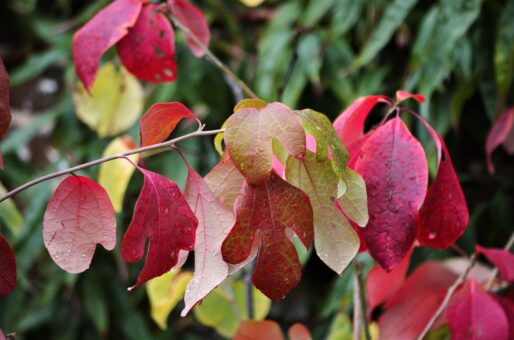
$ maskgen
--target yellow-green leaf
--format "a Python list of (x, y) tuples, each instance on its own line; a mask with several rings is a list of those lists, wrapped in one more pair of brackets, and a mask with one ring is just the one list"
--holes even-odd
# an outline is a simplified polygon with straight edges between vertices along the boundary
[(172, 269), (171, 271), (161, 276), (148, 281), (146, 288), (147, 294), (150, 301), (152, 318), (162, 330), (167, 328), (167, 318), (171, 312), (184, 295), (186, 287), (192, 276), (192, 272), (182, 271), (178, 269)]
[[(10, 230), (14, 234), (18, 233), (23, 223), (23, 218), (12, 199), (8, 199), (0, 203), (0, 218)], [(0, 195), (3, 195), (7, 193), (6, 189), (0, 183)]]
[(340, 197), (338, 199), (339, 204), (347, 216), (359, 226), (363, 227), (368, 223), (369, 217), (368, 213), (367, 194), (365, 182), (361, 176), (350, 168), (346, 168), (342, 174), (342, 178), (346, 184), (347, 188), (346, 192)]
[[(99, 170), (98, 182), (107, 192), (116, 212), (121, 212), (125, 192), (130, 179), (134, 171), (134, 166), (124, 159), (118, 159), (113, 161), (102, 163)], [(103, 156), (109, 156), (125, 152), (136, 148), (136, 144), (129, 136), (125, 135), (126, 136), (119, 137), (110, 142), (105, 150)], [(137, 155), (128, 156), (133, 162), (137, 162)]]
[(136, 78), (130, 74), (122, 67), (117, 67), (110, 63), (106, 63), (100, 70), (96, 79), (89, 93), (81, 83), (78, 83), (73, 92), (73, 98), (78, 118), (91, 128), (97, 132), (100, 137), (112, 136), (121, 132), (125, 131), (132, 126), (142, 113), (144, 100), (144, 92), (142, 87)]

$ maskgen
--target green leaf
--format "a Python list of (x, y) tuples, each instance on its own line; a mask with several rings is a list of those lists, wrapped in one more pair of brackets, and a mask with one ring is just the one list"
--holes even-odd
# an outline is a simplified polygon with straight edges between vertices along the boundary
[(327, 340), (349, 340), (353, 339), (353, 326), (351, 321), (347, 315), (342, 312), (339, 312), (334, 319), (330, 328), (328, 336), (327, 335)]
[(496, 74), (496, 80), (500, 97), (505, 97), (509, 91), (514, 74), (514, 0), (509, 0), (503, 9), (502, 12), (498, 27), (498, 31), (495, 46), (495, 52), (494, 59)]
[(347, 189), (345, 193), (340, 197), (338, 199), (339, 204), (347, 216), (359, 226), (364, 227), (367, 223), (369, 219), (368, 210), (366, 186), (362, 177), (350, 168), (346, 168), (342, 175), (342, 180), (346, 183)]
[[(18, 234), (23, 224), (23, 218), (12, 199), (8, 199), (0, 203), (0, 218), (10, 230), (14, 235)], [(0, 182), (0, 196), (6, 194), (7, 192), (3, 185)]]
[(304, 26), (311, 27), (317, 24), (327, 12), (331, 9), (338, 0), (310, 0), (307, 6), (303, 12), (301, 19), (301, 24)]
[(286, 175), (287, 181), (302, 190), (308, 195), (312, 205), (314, 221), (314, 237), (316, 253), (324, 263), (337, 273), (341, 274), (355, 256), (359, 248), (359, 238), (344, 215), (336, 208), (333, 201), (337, 194), (338, 179), (332, 168), (330, 160), (318, 160), (313, 152), (308, 152), (302, 161), (292, 157), (287, 160), (286, 169)]
[(90, 271), (85, 275), (83, 284), (82, 285), (82, 292), (84, 307), (87, 314), (92, 321), (95, 327), (100, 334), (105, 334), (108, 328), (109, 321), (108, 312), (108, 308), (106, 302), (106, 298), (99, 280), (100, 278)]

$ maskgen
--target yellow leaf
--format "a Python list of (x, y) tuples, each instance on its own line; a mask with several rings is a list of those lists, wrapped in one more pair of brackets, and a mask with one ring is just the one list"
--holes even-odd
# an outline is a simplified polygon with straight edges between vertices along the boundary
[(192, 272), (182, 271), (178, 269), (172, 269), (171, 271), (161, 276), (148, 281), (146, 285), (146, 290), (150, 301), (152, 318), (158, 325), (161, 329), (165, 330), (167, 327), (167, 318), (171, 312), (184, 295), (186, 287), (192, 276)]
[(344, 172), (341, 174), (342, 178), (346, 184), (347, 188), (346, 192), (338, 200), (338, 201), (346, 215), (358, 225), (363, 227), (367, 224), (369, 219), (368, 210), (366, 186), (362, 177), (357, 173), (349, 168), (346, 168)]
[(111, 63), (106, 63), (100, 70), (96, 79), (89, 93), (81, 83), (78, 83), (73, 92), (73, 98), (78, 118), (91, 128), (97, 132), (100, 137), (111, 136), (124, 131), (131, 127), (141, 114), (142, 112), (144, 100), (144, 92), (142, 87), (136, 78), (130, 74), (122, 67), (117, 68)]
[[(102, 163), (99, 170), (98, 183), (105, 188), (116, 212), (121, 212), (124, 195), (130, 179), (134, 171), (134, 166), (124, 159), (118, 159), (113, 161)], [(109, 156), (125, 152), (136, 148), (135, 142), (127, 135), (114, 139), (105, 149), (103, 156)], [(128, 156), (133, 162), (137, 162), (137, 155)]]
[[(23, 218), (12, 199), (8, 199), (0, 203), (0, 218), (11, 231), (14, 235), (18, 233), (23, 223)], [(7, 193), (6, 189), (0, 183), (0, 195), (3, 195)]]
[(242, 3), (249, 7), (256, 7), (263, 3), (266, 0), (240, 0)]

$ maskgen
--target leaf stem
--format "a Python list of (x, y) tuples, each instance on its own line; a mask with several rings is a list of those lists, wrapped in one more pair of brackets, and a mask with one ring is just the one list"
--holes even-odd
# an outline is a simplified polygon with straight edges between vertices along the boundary
[(0, 202), (1, 202), (31, 187), (54, 178), (68, 174), (94, 166), (114, 160), (127, 157), (131, 155), (141, 153), (147, 151), (168, 148), (181, 141), (194, 137), (212, 135), (224, 132), (224, 129), (220, 129), (203, 131), (203, 124), (197, 131), (160, 143), (134, 149), (118, 154), (105, 157), (89, 162), (43, 176), (26, 183), (16, 188), (0, 197)]
[(355, 273), (357, 284), (354, 289), (358, 290), (359, 301), (360, 307), (360, 314), (362, 322), (362, 327), (364, 330), (364, 335), (366, 340), (371, 340), (371, 337), (369, 329), (368, 319), (367, 306), (365, 292), (365, 286), (363, 274), (363, 263), (355, 259)]

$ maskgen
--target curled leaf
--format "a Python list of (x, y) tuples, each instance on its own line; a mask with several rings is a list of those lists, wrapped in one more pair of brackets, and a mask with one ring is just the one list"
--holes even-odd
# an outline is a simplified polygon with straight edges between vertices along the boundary
[(17, 274), (16, 269), (16, 263), (15, 256), (11, 247), (5, 238), (1, 233), (0, 235), (0, 293), (0, 297), (8, 295), (14, 288), (16, 284), (16, 278)]

